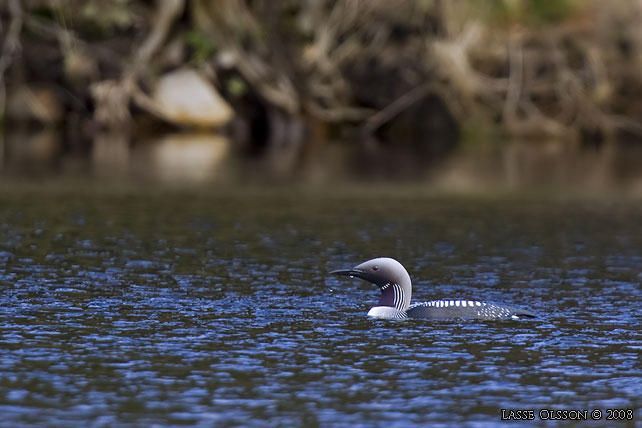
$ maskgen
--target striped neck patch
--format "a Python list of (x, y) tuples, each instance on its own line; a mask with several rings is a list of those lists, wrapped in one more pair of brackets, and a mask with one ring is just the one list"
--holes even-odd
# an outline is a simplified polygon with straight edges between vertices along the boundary
[(377, 306), (385, 306), (392, 307), (399, 311), (404, 311), (404, 298), (405, 296), (402, 288), (399, 284), (393, 283), (387, 283), (381, 287), (381, 296)]

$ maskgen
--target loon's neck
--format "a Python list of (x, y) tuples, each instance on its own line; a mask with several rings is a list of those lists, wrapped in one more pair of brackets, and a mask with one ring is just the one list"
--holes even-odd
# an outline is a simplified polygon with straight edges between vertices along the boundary
[(387, 283), (380, 287), (381, 291), (381, 295), (377, 307), (390, 307), (395, 309), (398, 311), (403, 312), (407, 310), (410, 304), (411, 294), (409, 287), (405, 287), (396, 283)]

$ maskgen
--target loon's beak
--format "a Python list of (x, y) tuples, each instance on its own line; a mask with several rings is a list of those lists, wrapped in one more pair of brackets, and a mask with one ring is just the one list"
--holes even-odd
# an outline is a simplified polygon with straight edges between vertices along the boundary
[(330, 272), (330, 274), (347, 276), (360, 278), (363, 279), (368, 280), (368, 278), (366, 278), (366, 272), (362, 270), (358, 269), (348, 269), (346, 270), (335, 270)]

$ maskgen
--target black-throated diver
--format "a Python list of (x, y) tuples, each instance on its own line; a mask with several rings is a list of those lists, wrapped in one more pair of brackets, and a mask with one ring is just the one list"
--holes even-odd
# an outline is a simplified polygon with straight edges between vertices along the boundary
[(391, 258), (376, 258), (360, 264), (352, 269), (331, 271), (330, 274), (343, 275), (361, 278), (377, 285), (381, 289), (381, 294), (378, 304), (369, 310), (368, 316), (383, 318), (426, 318), (439, 319), (456, 318), (489, 320), (504, 319), (535, 318), (534, 314), (525, 310), (473, 300), (436, 300), (410, 305), (412, 290), (412, 283), (408, 273), (401, 263)]

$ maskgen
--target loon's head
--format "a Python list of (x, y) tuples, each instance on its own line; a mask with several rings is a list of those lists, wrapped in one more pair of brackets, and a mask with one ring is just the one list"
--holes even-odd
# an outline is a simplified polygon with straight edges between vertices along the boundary
[(407, 310), (410, 304), (412, 289), (411, 280), (409, 275), (405, 268), (397, 261), (391, 258), (375, 258), (362, 263), (351, 269), (343, 270), (337, 270), (330, 272), (333, 274), (360, 278), (376, 284), (381, 289), (381, 295), (377, 307), (390, 307), (402, 312)]

